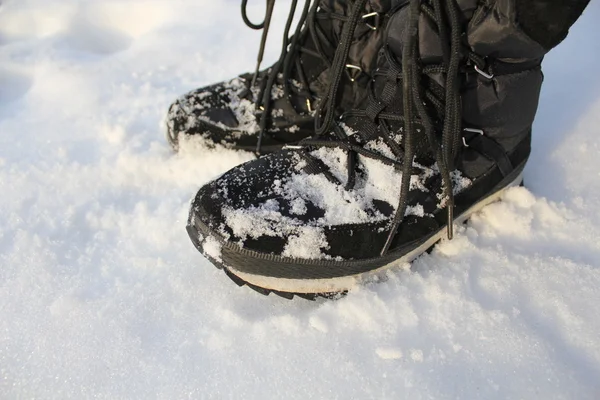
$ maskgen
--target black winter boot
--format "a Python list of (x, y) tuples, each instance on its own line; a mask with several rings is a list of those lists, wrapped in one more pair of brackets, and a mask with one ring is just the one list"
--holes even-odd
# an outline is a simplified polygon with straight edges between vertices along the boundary
[[(506, 188), (520, 184), (522, 173), (530, 152), (531, 128), (537, 108), (542, 79), (541, 60), (548, 49), (524, 33), (516, 19), (515, 0), (478, 1), (474, 0), (409, 0), (399, 7), (390, 19), (369, 96), (358, 109), (346, 112), (340, 120), (333, 120), (333, 109), (324, 107), (317, 136), (240, 166), (201, 188), (192, 204), (187, 232), (198, 249), (239, 284), (246, 284), (264, 293), (274, 292), (287, 298), (296, 293), (304, 296), (343, 291), (389, 267), (412, 260), (444, 237), (453, 238), (453, 226), (500, 197)], [(343, 46), (334, 59), (335, 79), (341, 79), (344, 57)], [(334, 104), (335, 92), (332, 88), (324, 104)]]
[(220, 144), (227, 148), (265, 153), (280, 149), (283, 145), (296, 142), (314, 134), (314, 114), (321, 98), (329, 86), (332, 62), (337, 46), (342, 39), (342, 29), (353, 12), (358, 15), (358, 22), (349, 33), (350, 40), (345, 40), (351, 47), (340, 90), (340, 104), (335, 105), (340, 109), (348, 109), (365, 96), (368, 83), (376, 62), (377, 53), (381, 46), (384, 22), (392, 0), (377, 0), (359, 8), (353, 8), (355, 1), (343, 0), (318, 0), (310, 7), (311, 1), (306, 0), (295, 35), (288, 39), (290, 27), (295, 10), (293, 1), (286, 27), (281, 57), (273, 66), (263, 71), (259, 70), (273, 7), (274, 0), (267, 0), (267, 16), (263, 24), (256, 25), (249, 21), (245, 12), (246, 1), (242, 1), (242, 14), (247, 25), (254, 29), (263, 29), (263, 36), (255, 74), (245, 74), (231, 80), (195, 90), (181, 97), (170, 107), (167, 118), (167, 139), (176, 151), (182, 135), (201, 137), (202, 142), (208, 149)]

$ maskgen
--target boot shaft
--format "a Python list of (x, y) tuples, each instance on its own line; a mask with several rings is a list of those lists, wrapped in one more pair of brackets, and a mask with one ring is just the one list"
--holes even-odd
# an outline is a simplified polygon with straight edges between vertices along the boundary
[[(489, 136), (508, 145), (515, 136), (522, 136), (528, 132), (535, 117), (543, 78), (541, 63), (544, 56), (565, 37), (570, 27), (581, 14), (590, 0), (496, 0), (490, 1), (462, 0), (457, 2), (460, 9), (464, 33), (464, 51), (471, 51), (484, 59), (484, 68), (465, 62), (464, 72), (461, 76), (462, 115), (464, 126), (481, 129)], [(419, 51), (420, 61), (424, 66), (442, 63), (444, 59), (443, 49), (437, 29), (422, 12), (419, 18)], [(384, 41), (399, 63), (406, 37), (408, 9), (405, 5), (390, 20)], [(441, 85), (445, 85), (445, 78), (442, 73), (431, 77)], [(380, 57), (379, 64), (386, 65), (388, 61)]]
[[(459, 82), (463, 127), (481, 130), (488, 136), (509, 147), (528, 135), (536, 113), (543, 77), (541, 69), (541, 61), (548, 50), (525, 33), (517, 20), (516, 0), (498, 0), (483, 4), (474, 0), (457, 2), (463, 31), (461, 51), (462, 55)], [(419, 63), (424, 67), (443, 64), (448, 55), (443, 53), (445, 44), (441, 42), (438, 29), (427, 15), (421, 13), (418, 23), (418, 47)], [(399, 68), (407, 36), (406, 30), (409, 7), (404, 5), (390, 18), (385, 37), (385, 43)], [(443, 93), (446, 83), (446, 73), (429, 73), (425, 81), (433, 91)], [(398, 90), (395, 112), (402, 112), (402, 95)], [(389, 68), (389, 60), (382, 55), (377, 62), (381, 68)], [(473, 53), (484, 62), (478, 65), (468, 58), (468, 53)], [(438, 115), (440, 121), (444, 118)]]

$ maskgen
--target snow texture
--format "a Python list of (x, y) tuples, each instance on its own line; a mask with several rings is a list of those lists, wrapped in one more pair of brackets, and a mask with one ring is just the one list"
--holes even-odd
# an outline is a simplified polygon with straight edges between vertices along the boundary
[(206, 239), (202, 245), (203, 247), (203, 251), (210, 257), (218, 262), (222, 262), (221, 254), (222, 250), (222, 246), (220, 242), (216, 239), (211, 236), (206, 238)]
[[(457, 230), (455, 241), (442, 243), (407, 267), (391, 271), (385, 281), (358, 288), (338, 301), (307, 302), (265, 297), (235, 285), (197, 253), (184, 230), (190, 200), (200, 185), (251, 156), (225, 150), (203, 152), (189, 142), (174, 156), (161, 132), (167, 107), (175, 98), (193, 88), (234, 77), (253, 68), (260, 35), (242, 25), (238, 0), (5, 0), (0, 7), (0, 315), (0, 399), (360, 398), (393, 399), (598, 399), (600, 395), (600, 150), (599, 3), (594, 1), (563, 44), (544, 60), (546, 79), (534, 132), (533, 152), (525, 173), (526, 188), (509, 189), (502, 202), (490, 205)], [(265, 65), (276, 59), (288, 1), (277, 2)], [(250, 2), (250, 14), (256, 21), (262, 14), (262, 2)]]
[[(385, 214), (376, 207), (376, 202), (385, 203), (395, 210), (399, 196), (402, 173), (395, 167), (369, 157), (358, 156), (357, 165), (362, 172), (351, 190), (345, 189), (348, 173), (347, 163), (348, 153), (339, 148), (322, 147), (303, 156), (298, 153), (287, 153), (291, 166), (259, 192), (255, 192), (253, 181), (235, 174), (218, 182), (219, 191), (224, 193), (223, 199), (227, 199), (227, 192), (251, 191), (254, 202), (249, 206), (224, 204), (220, 210), (225, 221), (217, 228), (226, 239), (231, 231), (238, 239), (235, 243), (244, 249), (248, 238), (259, 239), (266, 236), (283, 238), (286, 242), (283, 255), (300, 259), (331, 259), (332, 256), (321, 250), (330, 248), (325, 231), (333, 226), (365, 224), (389, 220), (393, 218), (391, 213)], [(425, 181), (439, 171), (435, 168), (426, 168), (414, 162), (418, 174), (411, 175), (411, 189), (426, 191)], [(454, 171), (455, 195), (470, 185), (471, 181)], [(327, 174), (300, 171), (310, 162), (320, 162)], [(297, 217), (305, 215), (308, 210), (307, 203), (322, 211), (323, 216), (309, 220)], [(405, 215), (425, 216), (424, 207), (418, 203), (407, 207)], [(270, 160), (269, 168), (275, 170), (281, 162), (268, 156), (261, 160)], [(440, 194), (440, 198), (445, 201), (445, 197)], [(243, 169), (252, 169), (247, 166)]]

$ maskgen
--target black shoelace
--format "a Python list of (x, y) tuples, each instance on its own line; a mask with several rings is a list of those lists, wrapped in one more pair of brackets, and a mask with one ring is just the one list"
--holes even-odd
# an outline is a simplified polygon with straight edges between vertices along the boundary
[[(333, 63), (334, 74), (329, 92), (319, 108), (316, 120), (316, 137), (300, 142), (305, 146), (326, 147), (339, 147), (345, 149), (348, 155), (348, 176), (346, 189), (354, 187), (358, 154), (374, 159), (401, 170), (400, 193), (395, 213), (392, 219), (389, 234), (380, 255), (387, 253), (406, 212), (414, 159), (416, 155), (416, 136), (424, 134), (441, 174), (447, 217), (447, 234), (449, 239), (453, 238), (454, 202), (451, 172), (454, 168), (454, 161), (462, 143), (462, 117), (459, 74), (465, 58), (478, 68), (483, 69), (486, 63), (483, 59), (462, 46), (461, 41), (462, 30), (459, 10), (455, 0), (433, 0), (428, 4), (420, 0), (410, 0), (406, 30), (407, 38), (403, 48), (400, 67), (388, 49), (384, 50), (390, 67), (384, 71), (377, 71), (371, 83), (369, 101), (365, 109), (348, 111), (341, 119), (349, 117), (365, 118), (367, 129), (375, 132), (390, 148), (397, 159), (390, 158), (367, 149), (351, 140), (344, 130), (335, 122), (333, 109), (343, 68), (349, 49), (348, 39), (352, 37), (353, 29), (359, 18), (359, 10), (367, 1), (361, 0), (356, 4)], [(419, 35), (418, 22), (422, 12), (436, 25), (443, 51), (443, 61), (441, 65), (421, 66), (419, 58)], [(435, 90), (434, 85), (426, 85), (421, 77), (431, 74), (444, 74), (446, 81), (444, 90)], [(402, 87), (403, 113), (386, 112), (396, 95), (401, 81)], [(394, 140), (388, 123), (403, 122), (403, 148)], [(385, 79), (385, 84), (379, 97), (375, 95), (374, 84), (377, 79)], [(320, 137), (330, 132), (334, 133), (335, 139)]]
[[(324, 45), (334, 50), (337, 46), (329, 41), (325, 33), (321, 30), (316, 22), (316, 18), (327, 18), (348, 21), (348, 17), (333, 13), (317, 13), (319, 7), (318, 0), (311, 6), (312, 0), (306, 0), (294, 34), (290, 38), (290, 32), (297, 6), (297, 0), (292, 0), (284, 31), (281, 55), (261, 84), (256, 101), (256, 109), (261, 111), (257, 144), (256, 154), (260, 155), (264, 135), (268, 132), (272, 105), (271, 92), (280, 74), (283, 83), (284, 97), (289, 98), (291, 91), (307, 97), (307, 110), (312, 113), (312, 105), (318, 100), (309, 88), (309, 83), (301, 63), (298, 54), (305, 53), (321, 59), (328, 67), (332, 67), (332, 62), (327, 56), (324, 50)], [(271, 21), (275, 0), (267, 0), (265, 17), (262, 23), (256, 24), (250, 21), (247, 15), (247, 0), (242, 0), (242, 17), (247, 26), (256, 30), (263, 29), (255, 71), (249, 90), (257, 84)], [(305, 35), (311, 35), (316, 51), (304, 47), (299, 44), (304, 41)], [(290, 84), (292, 70), (296, 66), (297, 76), (302, 89)]]

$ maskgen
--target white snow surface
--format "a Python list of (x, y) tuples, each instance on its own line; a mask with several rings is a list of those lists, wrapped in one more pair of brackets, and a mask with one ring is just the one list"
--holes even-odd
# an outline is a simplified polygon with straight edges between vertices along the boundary
[[(534, 132), (533, 153), (525, 173), (526, 188), (511, 188), (501, 202), (488, 206), (461, 229), (453, 242), (444, 242), (412, 264), (390, 272), (386, 280), (357, 288), (337, 301), (289, 301), (239, 288), (198, 254), (184, 231), (190, 199), (203, 183), (252, 156), (224, 150), (206, 152), (187, 142), (176, 156), (163, 138), (163, 118), (171, 101), (191, 89), (252, 70), (260, 35), (242, 25), (238, 0), (5, 0), (0, 7), (0, 318), (0, 399), (196, 399), (200, 398), (511, 399), (600, 399), (600, 78), (599, 3), (593, 1), (566, 41), (544, 60), (546, 79)], [(265, 65), (276, 59), (288, 1), (278, 2)], [(263, 2), (249, 3), (253, 19), (261, 18)]]

